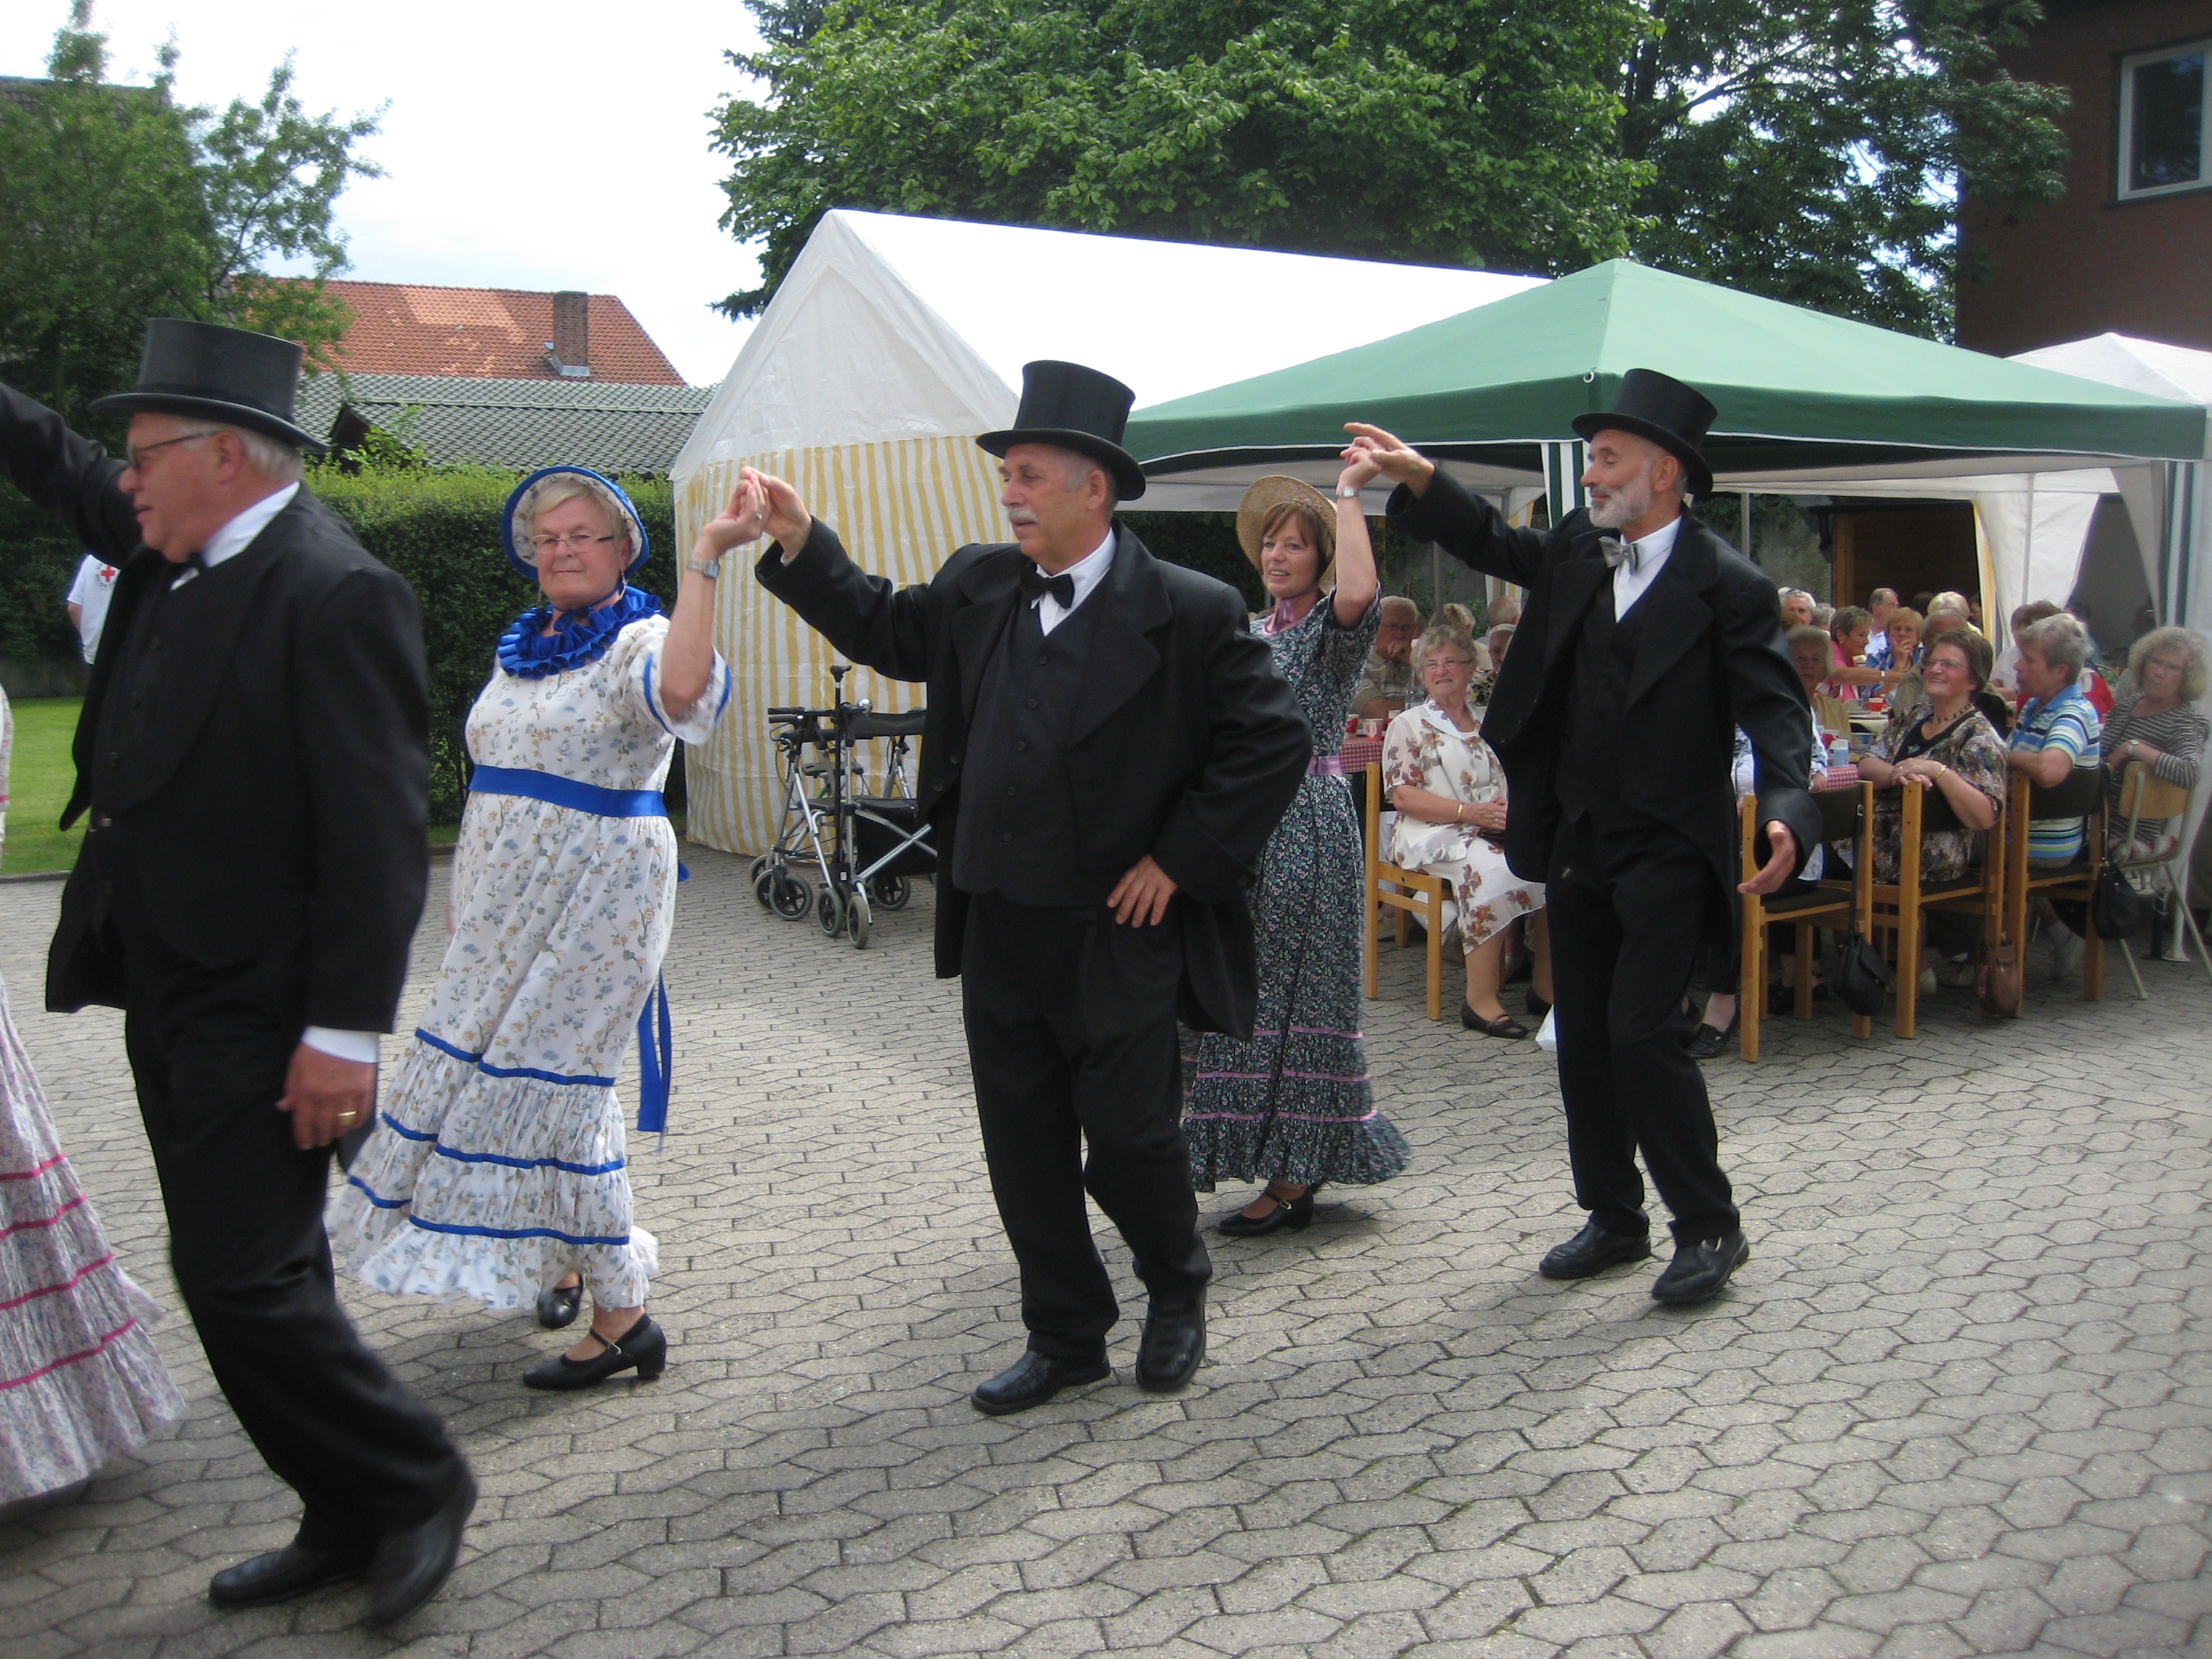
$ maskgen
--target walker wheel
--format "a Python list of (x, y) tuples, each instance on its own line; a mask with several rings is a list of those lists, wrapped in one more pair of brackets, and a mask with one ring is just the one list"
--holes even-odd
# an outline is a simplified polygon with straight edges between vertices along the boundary
[(874, 877), (868, 884), (869, 895), (875, 908), (890, 911), (902, 910), (911, 900), (912, 888), (908, 878), (900, 874)]
[(772, 905), (777, 914), (787, 920), (797, 921), (805, 918), (812, 906), (812, 897), (804, 883), (787, 872), (772, 872)]
[(750, 863), (748, 878), (749, 881), (757, 884), (762, 877), (770, 867), (770, 854), (757, 855)]
[(843, 902), (834, 889), (825, 884), (819, 887), (815, 902), (817, 919), (825, 937), (836, 939), (842, 930), (845, 920)]
[(774, 907), (775, 877), (773, 871), (763, 871), (756, 873), (752, 878), (753, 891), (757, 902), (764, 910), (772, 910)]
[(857, 890), (851, 895), (847, 911), (846, 922), (851, 942), (855, 949), (866, 949), (870, 938), (871, 914), (868, 899), (864, 892)]

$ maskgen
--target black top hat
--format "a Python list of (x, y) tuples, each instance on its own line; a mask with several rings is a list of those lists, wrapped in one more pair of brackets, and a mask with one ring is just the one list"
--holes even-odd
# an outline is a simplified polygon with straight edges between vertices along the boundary
[(1713, 404), (1692, 387), (1658, 371), (1633, 368), (1624, 374), (1613, 411), (1583, 415), (1571, 421), (1572, 428), (1586, 440), (1602, 429), (1626, 430), (1656, 443), (1680, 459), (1686, 471), (1686, 493), (1702, 497), (1711, 491), (1714, 477), (1699, 448), (1717, 412)]
[(1103, 373), (1070, 362), (1046, 360), (1028, 363), (1024, 369), (1024, 390), (1014, 428), (982, 434), (976, 441), (987, 452), (1003, 458), (1009, 447), (1024, 443), (1042, 443), (1072, 449), (1096, 459), (1109, 470), (1121, 500), (1133, 499), (1144, 494), (1147, 480), (1137, 460), (1119, 446), (1135, 395), (1130, 388)]
[(155, 318), (148, 321), (137, 385), (132, 391), (100, 398), (89, 406), (97, 413), (125, 415), (145, 410), (190, 416), (242, 427), (318, 453), (324, 446), (294, 422), (295, 397), (303, 353), (296, 343), (253, 331), (181, 319)]

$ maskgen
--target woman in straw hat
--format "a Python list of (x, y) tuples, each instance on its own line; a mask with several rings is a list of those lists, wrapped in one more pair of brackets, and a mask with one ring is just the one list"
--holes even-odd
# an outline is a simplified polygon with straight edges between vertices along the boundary
[(1273, 604), (1252, 625), (1267, 640), (1313, 732), (1316, 756), (1267, 847), (1252, 896), (1261, 988), (1254, 1034), (1248, 1042), (1215, 1033), (1201, 1038), (1185, 1120), (1196, 1188), (1211, 1192), (1219, 1179), (1265, 1179), (1266, 1190), (1218, 1225), (1229, 1236), (1254, 1236), (1310, 1224), (1316, 1189), (1324, 1182), (1376, 1183), (1397, 1174), (1408, 1158), (1404, 1139), (1375, 1109), (1359, 1028), (1363, 844), (1340, 753), (1349, 700), (1379, 626), (1378, 581), (1359, 492), (1376, 470), (1364, 460), (1343, 470), (1334, 505), (1306, 484), (1283, 476), (1261, 479), (1247, 491), (1238, 512), (1238, 537)]

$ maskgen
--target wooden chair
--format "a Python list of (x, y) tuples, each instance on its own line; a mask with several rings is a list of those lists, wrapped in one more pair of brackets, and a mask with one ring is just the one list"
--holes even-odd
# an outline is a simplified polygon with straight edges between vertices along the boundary
[(1364, 818), (1365, 880), (1364, 906), (1365, 922), (1364, 996), (1369, 1000), (1378, 998), (1381, 915), (1385, 906), (1395, 910), (1395, 941), (1401, 949), (1407, 945), (1409, 917), (1420, 917), (1425, 928), (1427, 1015), (1432, 1021), (1442, 1018), (1442, 948), (1444, 902), (1449, 896), (1449, 884), (1439, 876), (1403, 869), (1381, 859), (1379, 843), (1382, 788), (1380, 763), (1370, 763), (1365, 769), (1366, 799)]
[[(2005, 823), (2005, 927), (2014, 944), (2024, 948), (2028, 902), (2033, 895), (2087, 905), (2093, 902), (2104, 855), (2107, 829), (2106, 801), (2098, 766), (2076, 766), (2067, 779), (2051, 787), (2032, 783), (2024, 775), (2014, 773)], [(2034, 822), (2075, 818), (2086, 819), (2083, 854), (2063, 866), (2031, 866), (2028, 860), (2030, 828)], [(2085, 921), (2081, 995), (2086, 1000), (2101, 1000), (2105, 942)]]
[[(2193, 940), (2209, 978), (2212, 978), (2212, 956), (2185, 902), (2187, 842), (2181, 830), (2194, 804), (2193, 792), (2158, 777), (2148, 764), (2136, 761), (2124, 769), (2116, 820), (2125, 823), (2126, 832), (2118, 862), (2134, 877), (2148, 876), (2153, 890), (2162, 892)], [(2142, 823), (2176, 820), (2174, 843), (2164, 853), (2140, 859), (2129, 856), (2136, 848)], [(2130, 949), (2124, 939), (2118, 941), (2140, 1000), (2148, 999)], [(2197, 790), (2204, 787), (2204, 774), (2201, 773)], [(2177, 879), (2177, 868), (2185, 872)]]
[[(1769, 897), (1742, 895), (1738, 1016), (1741, 1052), (1747, 1062), (1760, 1058), (1759, 1026), (1765, 1010), (1768, 929), (1772, 923), (1794, 924), (1797, 969), (1794, 1014), (1802, 1019), (1813, 1014), (1813, 931), (1821, 926), (1872, 938), (1872, 785), (1864, 784), (1814, 793), (1822, 817), (1821, 841), (1851, 846), (1856, 874), (1850, 881), (1822, 880), (1806, 891)], [(1761, 866), (1755, 849), (1759, 826), (1755, 799), (1747, 797), (1740, 805), (1740, 832), (1743, 879), (1751, 879)], [(1852, 1032), (1860, 1038), (1871, 1036), (1870, 1018), (1852, 1016)]]
[(1975, 915), (1983, 920), (1984, 941), (1995, 942), (2004, 917), (2004, 813), (1984, 837), (1980, 860), (1962, 877), (1939, 884), (1924, 882), (1922, 871), (1922, 839), (1929, 832), (1965, 828), (1948, 801), (1935, 787), (1899, 787), (1901, 827), (1899, 880), (1892, 884), (1875, 884), (1872, 888), (1873, 926), (1894, 935), (1897, 991), (1896, 1034), (1906, 1039), (1916, 1036), (1920, 957), (1926, 911), (1935, 910)]

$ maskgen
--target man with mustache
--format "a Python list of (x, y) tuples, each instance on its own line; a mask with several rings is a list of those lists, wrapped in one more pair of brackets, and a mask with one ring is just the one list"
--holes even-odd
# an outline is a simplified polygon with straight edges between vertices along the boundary
[(1545, 1277), (1577, 1279), (1650, 1255), (1638, 1152), (1673, 1216), (1675, 1254), (1651, 1289), (1662, 1303), (1696, 1304), (1715, 1297), (1748, 1254), (1699, 1067), (1686, 1052), (1683, 998), (1699, 942), (1725, 921), (1737, 841), (1730, 774), (1736, 726), (1751, 737), (1765, 862), (1743, 891), (1775, 891), (1817, 843), (1820, 818), (1807, 791), (1808, 706), (1782, 643), (1774, 584), (1684, 509), (1713, 482), (1699, 447), (1717, 411), (1693, 389), (1655, 371), (1628, 370), (1613, 412), (1577, 416), (1572, 426), (1589, 443), (1588, 505), (1547, 531), (1517, 530), (1425, 458), (1380, 428), (1353, 422), (1354, 444), (1397, 483), (1388, 510), (1407, 533), (1528, 590), (1527, 611), (1492, 696), (1483, 733), (1510, 775), (1506, 856), (1516, 874), (1545, 882), (1551, 917), (1559, 1066), (1577, 1199), (1589, 1221), (1539, 1264)]
[(1015, 426), (976, 440), (997, 457), (1014, 544), (963, 547), (928, 584), (902, 589), (860, 570), (788, 483), (747, 469), (748, 511), (775, 540), (756, 569), (759, 580), (856, 662), (929, 686), (917, 795), (939, 850), (937, 972), (959, 977), (983, 1146), (997, 1204), (1020, 1269), (1026, 1352), (972, 1393), (975, 1408), (994, 1415), (1023, 1411), (1109, 1374), (1105, 1341), (1119, 1312), (1084, 1208), (1086, 1188), (1124, 1237), (1150, 1298), (1135, 1372), (1141, 1388), (1167, 1393), (1187, 1384), (1203, 1357), (1208, 1256), (1200, 1238), (1181, 1109), (1176, 1012), (1194, 1028), (1250, 1036), (1258, 987), (1247, 901), (1261, 854), (1313, 757), (1310, 730), (1233, 588), (1153, 557), (1113, 514), (1146, 482), (1120, 442), (1133, 394), (1109, 377), (1073, 363), (1031, 362)]

